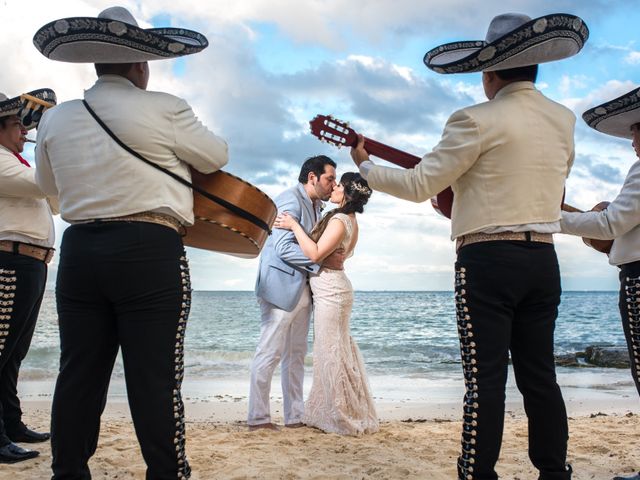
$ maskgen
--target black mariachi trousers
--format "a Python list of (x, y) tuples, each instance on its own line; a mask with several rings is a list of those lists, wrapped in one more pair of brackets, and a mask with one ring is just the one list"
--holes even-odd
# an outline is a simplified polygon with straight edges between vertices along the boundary
[(132, 222), (105, 222), (70, 226), (65, 232), (62, 241), (56, 292), (60, 328), (61, 348), (60, 370), (55, 389), (52, 410), (52, 467), (54, 480), (91, 479), (87, 463), (97, 447), (101, 414), (105, 407), (109, 382), (117, 351), (121, 347), (128, 399), (135, 430), (147, 468), (146, 479), (161, 480), (191, 477), (185, 453), (184, 407), (180, 393), (183, 376), (183, 343), (191, 296), (188, 266), (180, 236), (170, 228), (150, 223)]
[(11, 443), (7, 434), (18, 433), (24, 428), (21, 419), (22, 413), (17, 392), (17, 384), (20, 366), (30, 347), (44, 292), (47, 274), (46, 264), (39, 260), (26, 256), (4, 252), (0, 252), (0, 447)]
[(565, 466), (568, 435), (567, 417), (564, 402), (556, 380), (554, 358), (554, 331), (561, 291), (557, 258), (552, 244), (521, 241), (495, 241), (472, 244), (460, 249), (456, 264), (455, 292), (458, 328), (466, 392), (463, 405), (462, 451), (458, 461), (458, 475), (461, 480), (498, 479), (494, 468), (498, 459), (502, 440), (505, 403), (505, 389), (510, 351), (517, 387), (523, 396), (529, 431), (529, 457), (540, 473), (540, 480), (571, 479), (570, 467)]
[(640, 262), (635, 262), (622, 265), (619, 277), (621, 284), (619, 300), (619, 307), (625, 336), (630, 358), (632, 376), (639, 394), (640, 394)]

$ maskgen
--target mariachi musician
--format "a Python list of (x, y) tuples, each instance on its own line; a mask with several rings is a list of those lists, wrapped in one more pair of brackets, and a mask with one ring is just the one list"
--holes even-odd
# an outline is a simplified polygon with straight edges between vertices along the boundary
[(94, 17), (61, 19), (42, 27), (33, 38), (37, 47), (47, 58), (68, 62), (94, 63), (98, 79), (81, 100), (67, 101), (43, 115), (36, 153), (38, 183), (47, 194), (59, 194), (61, 217), (72, 225), (63, 234), (57, 284), (57, 298), (61, 343), (61, 361), (52, 406), (52, 479), (90, 478), (88, 461), (95, 451), (110, 377), (117, 351), (121, 347), (129, 404), (142, 454), (147, 465), (147, 477), (159, 480), (191, 477), (185, 451), (184, 405), (181, 397), (184, 334), (191, 301), (189, 269), (179, 229), (194, 222), (192, 190), (128, 153), (89, 112), (90, 108), (118, 140), (153, 162), (189, 181), (191, 167), (203, 173), (215, 172), (228, 162), (227, 144), (199, 122), (187, 102), (170, 94), (146, 90), (149, 77), (148, 61), (173, 58), (202, 51), (209, 43), (201, 33), (177, 28), (141, 29), (130, 12), (121, 7), (111, 7)]
[[(630, 168), (620, 193), (604, 210), (580, 213), (574, 212), (562, 212), (561, 228), (564, 233), (602, 240), (614, 240), (609, 255), (609, 263), (619, 268), (620, 287), (619, 308), (631, 363), (631, 373), (637, 389), (640, 395), (640, 160), (638, 160)], [(589, 126), (603, 133), (617, 137), (631, 139), (636, 156), (640, 157), (640, 89), (635, 88), (628, 93), (590, 109), (583, 114), (583, 118)], [(615, 480), (640, 480), (640, 472), (628, 477), (615, 476)]]
[[(56, 101), (55, 93), (49, 89), (40, 89), (12, 99), (0, 93), (0, 463), (14, 463), (36, 457), (40, 452), (21, 448), (16, 442), (38, 443), (48, 440), (50, 434), (36, 432), (26, 427), (22, 420), (22, 413), (17, 392), (17, 383), (20, 365), (29, 350), (45, 288), (48, 264), (53, 256), (54, 228), (51, 205), (56, 208), (55, 200), (50, 203), (36, 183), (34, 170), (20, 154), (25, 147), (27, 129), (36, 127), (43, 109), (54, 105)], [(37, 108), (26, 109), (26, 96)]]
[(412, 169), (403, 170), (375, 165), (369, 160), (362, 137), (351, 155), (372, 188), (415, 202), (425, 201), (451, 185), (455, 195), (452, 213), (452, 238), (457, 239), (458, 253), (455, 269), (455, 292), (459, 336), (466, 391), (464, 402), (462, 449), (458, 462), (458, 480), (498, 479), (495, 467), (501, 447), (508, 362), (510, 352), (516, 380), (523, 397), (529, 421), (529, 453), (541, 480), (570, 480), (571, 469), (566, 463), (568, 428), (564, 402), (555, 377), (553, 334), (561, 290), (559, 270), (551, 234), (559, 231), (560, 207), (564, 183), (574, 158), (574, 113), (544, 96), (535, 86), (539, 63), (562, 59), (578, 53), (588, 36), (588, 29), (579, 17), (557, 13), (534, 19), (522, 14), (504, 14), (493, 18), (484, 41), (457, 42), (438, 46), (425, 55), (426, 66), (440, 74), (482, 72), (483, 89), (489, 101), (459, 110), (450, 116), (438, 145)]

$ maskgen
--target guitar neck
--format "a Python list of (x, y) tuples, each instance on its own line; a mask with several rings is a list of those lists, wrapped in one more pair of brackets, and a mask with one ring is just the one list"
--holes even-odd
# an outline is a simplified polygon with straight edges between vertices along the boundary
[(388, 161), (397, 165), (408, 169), (413, 168), (421, 161), (421, 158), (368, 138), (364, 136), (364, 148), (369, 154)]
[(562, 203), (561, 208), (561, 210), (568, 212), (575, 213), (584, 213), (584, 211), (565, 203)]

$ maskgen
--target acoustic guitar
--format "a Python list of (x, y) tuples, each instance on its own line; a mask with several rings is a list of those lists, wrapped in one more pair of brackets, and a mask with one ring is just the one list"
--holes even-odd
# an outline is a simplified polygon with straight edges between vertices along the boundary
[[(357, 133), (345, 123), (330, 116), (318, 115), (310, 122), (311, 133), (322, 141), (332, 144), (338, 147), (356, 147), (358, 139)], [(365, 137), (364, 142), (364, 148), (370, 154), (400, 166), (408, 169), (413, 168), (420, 162), (421, 158)], [(437, 212), (450, 219), (454, 196), (452, 188), (448, 187), (431, 199), (431, 204)]]
[[(582, 239), (585, 244), (590, 247), (601, 253), (609, 254), (613, 244), (613, 240), (607, 240), (591, 239), (583, 237)], [(606, 209), (611, 202), (604, 201), (595, 205), (590, 211), (594, 211), (598, 212)], [(565, 211), (570, 212), (584, 213), (584, 211), (576, 208), (568, 204), (563, 203), (561, 208)]]
[(186, 246), (224, 253), (244, 258), (254, 258), (259, 254), (269, 234), (277, 215), (277, 207), (270, 197), (256, 187), (240, 178), (223, 171), (219, 171), (209, 174), (203, 174), (191, 169), (193, 187), (195, 224), (186, 228), (186, 235), (183, 240)]
[(277, 209), (273, 201), (256, 187), (233, 175), (222, 171), (204, 174), (191, 169), (192, 183), (177, 174), (149, 160), (126, 144), (111, 131), (85, 100), (81, 102), (93, 118), (116, 143), (127, 152), (182, 184), (192, 189), (194, 197), (194, 212), (195, 222), (193, 226), (187, 228), (183, 243), (188, 246), (228, 254), (245, 258), (253, 258), (257, 256), (270, 233), (277, 214)]
[[(355, 147), (357, 143), (357, 133), (349, 127), (347, 123), (326, 115), (317, 115), (310, 123), (311, 133), (322, 141), (332, 144), (338, 147)], [(420, 162), (421, 158), (402, 151), (371, 139), (364, 137), (364, 148), (370, 154), (405, 168), (413, 168)], [(450, 186), (431, 199), (432, 207), (440, 214), (450, 219), (454, 197), (455, 196)], [(597, 251), (609, 254), (613, 241), (583, 238), (584, 243)], [(583, 212), (563, 202), (562, 207), (565, 211)], [(601, 202), (591, 210), (600, 211), (607, 207), (608, 202)]]

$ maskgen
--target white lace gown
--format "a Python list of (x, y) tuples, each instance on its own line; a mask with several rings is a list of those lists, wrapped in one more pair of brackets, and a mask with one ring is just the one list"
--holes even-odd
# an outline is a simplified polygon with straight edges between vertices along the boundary
[[(357, 345), (350, 335), (349, 325), (353, 302), (353, 288), (344, 271), (326, 269), (322, 268), (317, 275), (311, 277), (310, 283), (313, 296), (314, 314), (313, 381), (309, 397), (305, 404), (304, 423), (327, 432), (348, 435), (356, 435), (375, 432), (380, 428), (366, 373), (362, 356)], [(346, 228), (346, 234), (340, 246), (350, 256), (353, 250), (352, 240), (354, 228), (351, 218), (344, 214), (336, 214), (330, 221), (342, 221)]]

